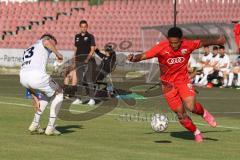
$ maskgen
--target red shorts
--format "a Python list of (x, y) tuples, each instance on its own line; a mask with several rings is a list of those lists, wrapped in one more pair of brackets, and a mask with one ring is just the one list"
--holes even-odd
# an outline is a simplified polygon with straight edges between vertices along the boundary
[(178, 107), (182, 106), (182, 99), (184, 99), (188, 97), (195, 96), (195, 92), (194, 88), (190, 82), (186, 83), (185, 81), (184, 83), (175, 85), (172, 86), (171, 89), (168, 90), (168, 92), (164, 93), (164, 96), (169, 106), (173, 111), (177, 109)]

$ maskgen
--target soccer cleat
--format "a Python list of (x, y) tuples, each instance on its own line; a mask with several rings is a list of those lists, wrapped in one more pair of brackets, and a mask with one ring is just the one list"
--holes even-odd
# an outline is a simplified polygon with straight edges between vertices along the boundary
[(35, 125), (37, 124), (33, 123), (29, 126), (28, 130), (32, 133), (36, 133), (40, 134), (44, 133), (44, 130), (39, 126), (41, 125)]
[(52, 136), (57, 135), (61, 135), (61, 131), (60, 133), (59, 131), (54, 128), (56, 127), (47, 127), (45, 131), (45, 134), (49, 136), (54, 135)]
[(203, 137), (201, 133), (197, 134), (195, 136), (195, 141), (198, 143), (203, 142)]
[(209, 88), (213, 88), (213, 84), (212, 83), (208, 83), (206, 87)]
[(217, 125), (217, 124), (213, 116), (205, 109), (204, 110), (203, 119), (212, 127), (216, 127)]
[(219, 88), (224, 89), (222, 88), (226, 88), (226, 86), (222, 85), (223, 86), (219, 86)]
[(88, 103), (87, 104), (91, 106), (94, 105), (95, 105), (95, 100), (94, 99), (90, 99)]
[(78, 97), (76, 100), (72, 102), (73, 105), (82, 104), (83, 103)]
[(238, 90), (240, 90), (240, 86), (239, 86), (235, 88)]

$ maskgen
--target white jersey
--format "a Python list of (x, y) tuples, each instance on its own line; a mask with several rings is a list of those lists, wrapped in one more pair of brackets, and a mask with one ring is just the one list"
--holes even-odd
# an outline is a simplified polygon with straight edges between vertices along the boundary
[(190, 56), (190, 60), (189, 58), (188, 65), (192, 68), (197, 67), (197, 63), (193, 56), (191, 54)]
[(207, 54), (209, 55), (203, 55), (201, 59), (202, 63), (203, 62), (211, 61), (212, 57), (212, 53)]
[(229, 68), (230, 66), (230, 60), (229, 56), (225, 54), (222, 58), (222, 56), (219, 56), (219, 60), (217, 66), (218, 67), (222, 67), (226, 64), (228, 65), (224, 68)]
[(217, 64), (219, 60), (219, 54), (215, 55), (217, 56), (213, 56), (213, 54), (209, 64), (212, 66), (215, 64)]
[(36, 72), (45, 74), (46, 72), (46, 67), (48, 60), (48, 58), (51, 52), (46, 49), (43, 45), (43, 40), (39, 40), (34, 44), (24, 51), (23, 58), (23, 62), (21, 66), (21, 72), (28, 71), (36, 71)]

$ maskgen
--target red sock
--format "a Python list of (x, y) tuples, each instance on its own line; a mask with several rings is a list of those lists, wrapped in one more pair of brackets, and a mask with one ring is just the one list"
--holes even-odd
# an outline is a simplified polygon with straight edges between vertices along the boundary
[(204, 110), (203, 106), (199, 103), (197, 102), (195, 105), (194, 110), (192, 112), (199, 115), (203, 116), (204, 112)]
[(193, 123), (190, 117), (185, 117), (187, 118), (181, 119), (179, 121), (183, 127), (184, 127), (188, 130), (193, 133), (195, 132), (197, 128), (196, 127)]

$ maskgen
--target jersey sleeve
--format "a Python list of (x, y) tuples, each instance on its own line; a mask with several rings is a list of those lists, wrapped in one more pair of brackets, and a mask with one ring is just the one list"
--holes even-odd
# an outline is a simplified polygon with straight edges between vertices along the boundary
[(145, 52), (146, 59), (149, 59), (157, 56), (158, 53), (160, 53), (161, 49), (162, 48), (158, 45), (155, 46), (149, 50)]
[(105, 55), (102, 53), (101, 53), (99, 49), (96, 49), (95, 52), (99, 57), (103, 59), (105, 57), (107, 56)]
[(225, 56), (223, 62), (225, 65), (226, 63), (229, 64), (230, 62), (229, 56)]
[(189, 40), (188, 42), (188, 46), (191, 52), (195, 50), (200, 48), (201, 40)]

